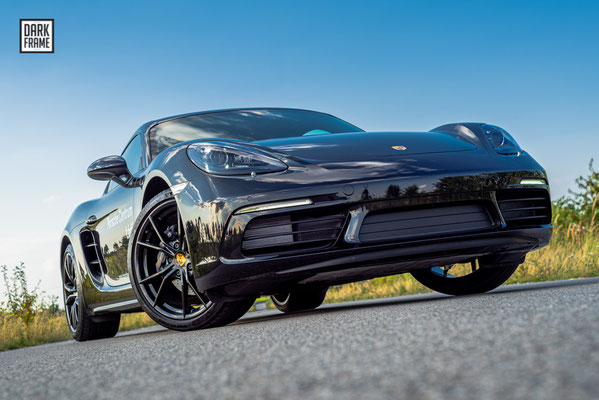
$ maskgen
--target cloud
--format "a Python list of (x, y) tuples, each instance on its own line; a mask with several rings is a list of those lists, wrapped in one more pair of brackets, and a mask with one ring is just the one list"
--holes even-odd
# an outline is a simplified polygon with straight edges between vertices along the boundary
[(61, 199), (63, 197), (56, 195), (51, 195), (47, 197), (43, 199), (42, 198), (42, 203), (45, 204), (51, 203)]

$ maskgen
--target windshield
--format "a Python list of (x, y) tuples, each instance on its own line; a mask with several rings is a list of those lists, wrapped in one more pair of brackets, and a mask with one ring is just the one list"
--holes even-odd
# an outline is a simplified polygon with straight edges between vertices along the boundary
[(312, 111), (281, 109), (253, 109), (251, 110), (235, 110), (193, 115), (165, 121), (153, 127), (149, 133), (150, 150), (152, 159), (162, 151), (181, 142), (198, 139), (223, 138), (240, 140), (249, 142), (279, 138), (297, 137), (304, 135), (315, 135), (354, 132), (361, 132), (361, 129), (344, 121), (330, 115)]

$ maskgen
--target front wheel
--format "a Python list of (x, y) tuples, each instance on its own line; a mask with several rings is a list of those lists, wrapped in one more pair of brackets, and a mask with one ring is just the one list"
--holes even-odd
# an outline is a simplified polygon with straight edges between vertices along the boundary
[(298, 290), (270, 296), (276, 308), (285, 313), (295, 312), (314, 309), (320, 306), (324, 301), (328, 288), (316, 288), (318, 289)]
[(157, 195), (143, 208), (132, 229), (133, 234), (129, 244), (129, 274), (134, 292), (143, 310), (155, 321), (163, 326), (174, 330), (185, 331), (225, 325), (238, 319), (249, 310), (255, 300), (253, 299), (222, 303), (214, 303), (203, 293), (196, 288), (193, 277), (193, 268), (182, 222), (174, 196), (169, 189)]
[(411, 271), (411, 275), (422, 284), (432, 290), (449, 295), (463, 295), (484, 293), (496, 288), (509, 279), (516, 270), (519, 265), (518, 263), (498, 266), (485, 265), (481, 268), (475, 260), (469, 265), (462, 265), (456, 266), (452, 265)]

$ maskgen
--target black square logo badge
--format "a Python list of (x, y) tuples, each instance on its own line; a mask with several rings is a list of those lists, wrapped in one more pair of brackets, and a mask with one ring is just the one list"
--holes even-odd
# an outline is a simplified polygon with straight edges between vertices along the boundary
[(54, 19), (20, 19), (20, 53), (54, 53)]

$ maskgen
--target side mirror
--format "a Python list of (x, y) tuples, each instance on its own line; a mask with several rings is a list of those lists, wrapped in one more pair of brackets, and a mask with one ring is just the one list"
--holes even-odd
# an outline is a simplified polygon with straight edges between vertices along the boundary
[(93, 162), (87, 169), (87, 173), (90, 178), (96, 180), (112, 180), (124, 187), (131, 187), (130, 182), (132, 180), (132, 176), (128, 169), (126, 162), (122, 157), (114, 155), (116, 156), (110, 156), (104, 157)]

